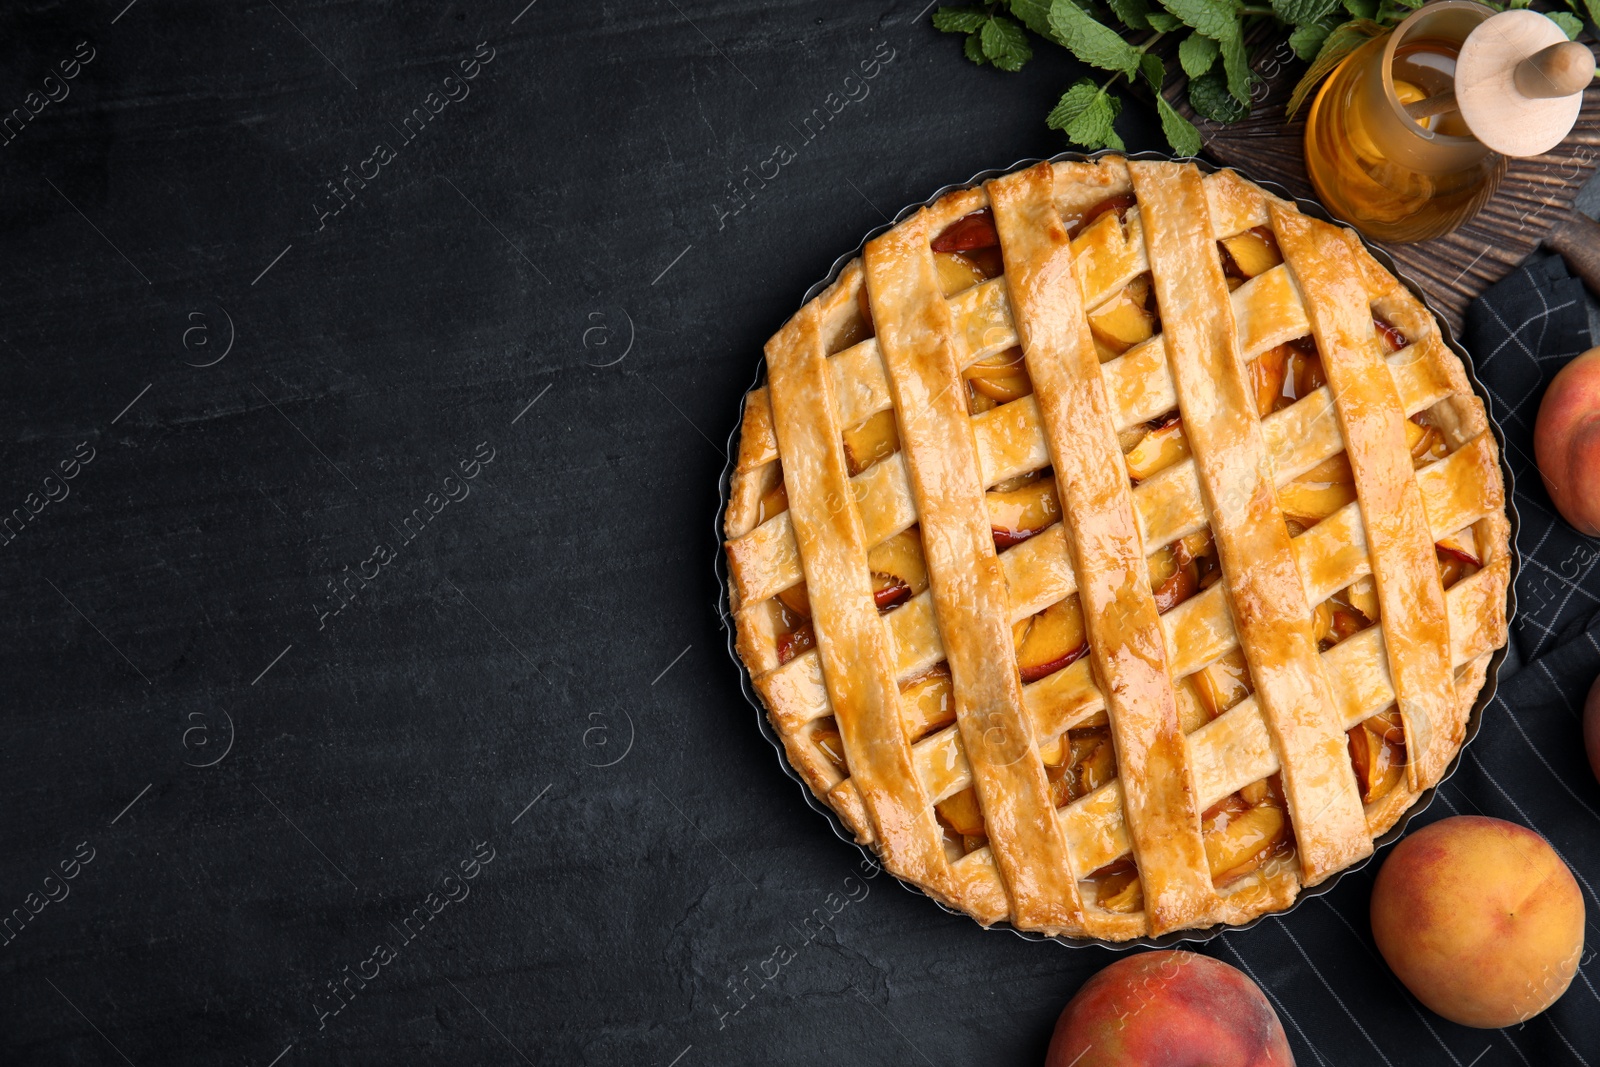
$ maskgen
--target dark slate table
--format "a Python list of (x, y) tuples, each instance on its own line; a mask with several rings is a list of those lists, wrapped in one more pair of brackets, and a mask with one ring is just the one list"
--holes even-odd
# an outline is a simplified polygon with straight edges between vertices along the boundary
[[(4, 361), (0, 584), (6, 603), (0, 845), (0, 1061), (35, 1064), (561, 1063), (610, 1064), (1039, 1063), (1059, 1007), (1112, 953), (1028, 942), (947, 914), (871, 871), (801, 799), (743, 701), (715, 608), (712, 524), (725, 441), (763, 341), (839, 253), (900, 206), (981, 169), (1066, 147), (1042, 117), (1078, 69), (1045, 54), (1018, 77), (972, 69), (915, 3), (386, 3), (26, 0), (0, 12), (0, 358)], [(1335, 930), (1312, 980), (1303, 912), (1203, 949), (1250, 971), (1278, 995), (1301, 1062), (1362, 1062), (1349, 1019), (1327, 1005), (1389, 1002), (1403, 1021), (1415, 1014), (1373, 965), (1364, 932)], [(1488, 1039), (1434, 1020), (1440, 1046), (1464, 1065)], [(1151, 117), (1130, 109), (1120, 126), (1131, 147), (1160, 146)], [(1360, 897), (1370, 871), (1339, 888)]]

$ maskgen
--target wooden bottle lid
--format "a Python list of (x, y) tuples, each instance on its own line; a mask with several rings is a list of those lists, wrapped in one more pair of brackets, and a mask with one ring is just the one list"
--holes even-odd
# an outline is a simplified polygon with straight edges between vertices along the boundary
[(1537, 156), (1557, 146), (1568, 134), (1578, 118), (1583, 90), (1592, 82), (1596, 60), (1586, 45), (1568, 40), (1560, 27), (1542, 13), (1525, 9), (1502, 12), (1487, 19), (1470, 33), (1460, 49), (1455, 72), (1455, 102), (1474, 137), (1496, 152), (1513, 157)]

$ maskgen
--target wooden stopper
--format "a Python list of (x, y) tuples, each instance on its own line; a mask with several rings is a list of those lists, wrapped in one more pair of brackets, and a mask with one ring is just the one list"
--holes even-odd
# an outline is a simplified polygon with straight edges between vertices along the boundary
[(1559, 98), (1583, 91), (1592, 82), (1596, 66), (1595, 59), (1588, 47), (1575, 41), (1563, 41), (1548, 46), (1517, 65), (1514, 75), (1515, 88), (1525, 96), (1533, 98)]
[(1559, 144), (1571, 131), (1582, 103), (1582, 92), (1591, 80), (1596, 65), (1587, 45), (1567, 41), (1564, 32), (1549, 18), (1533, 10), (1521, 9), (1495, 14), (1477, 26), (1463, 42), (1456, 63), (1454, 91), (1457, 108), (1476, 139), (1499, 154), (1515, 157), (1538, 156)]

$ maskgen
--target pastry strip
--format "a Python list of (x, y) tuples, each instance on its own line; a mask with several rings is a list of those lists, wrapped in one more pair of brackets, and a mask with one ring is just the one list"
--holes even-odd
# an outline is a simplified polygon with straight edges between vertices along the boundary
[(875, 327), (896, 408), (899, 434), (915, 500), (933, 602), (951, 675), (956, 716), (988, 836), (1012, 902), (1012, 917), (1018, 928), (1047, 930), (1081, 926), (1081, 910), (1049, 786), (1025, 710), (1008, 615), (1005, 582), (994, 546), (950, 312), (940, 289), (924, 214), (867, 243), (863, 259)]
[(1288, 531), (1277, 505), (1273, 477), (1237, 337), (1219, 256), (1211, 232), (1204, 189), (1197, 171), (1179, 164), (1132, 162), (1128, 166), (1143, 211), (1147, 252), (1186, 437), (1194, 454), (1242, 649), (1282, 763), (1282, 782), (1306, 884), (1313, 885), (1373, 850), (1341, 726), (1337, 721), (1310, 624), (1311, 614)]
[(1354, 255), (1343, 232), (1275, 204), (1270, 207), (1272, 226), (1283, 254), (1299, 285), (1340, 421), (1364, 521), (1382, 619), (1403, 620), (1403, 625), (1386, 628), (1385, 647), (1406, 735), (1408, 785), (1415, 791), (1433, 785), (1462, 740), (1449, 731), (1453, 700), (1447, 614), (1434, 545), (1404, 430), (1405, 415), (1391, 372), (1379, 354), (1369, 299)]
[(790, 514), (804, 565), (823, 673), (850, 767), (889, 869), (953, 900), (954, 885), (938, 827), (915, 774), (910, 745), (903, 731), (890, 649), (873, 600), (861, 518), (850, 502), (842, 443), (814, 305), (807, 305), (765, 345), (775, 426), (785, 459)]
[(995, 221), (1005, 253), (1012, 312), (1023, 347), (1062, 500), (1064, 527), (1074, 531), (1069, 543), (1093, 661), (1105, 693), (1120, 778), (1140, 785), (1124, 791), (1128, 826), (1152, 933), (1207, 923), (1215, 903), (1167, 658), (1165, 637), (1150, 586), (1138, 520), (1099, 363), (1077, 287), (1071, 246), (1053, 199), (1053, 174), (1046, 163), (989, 183)]

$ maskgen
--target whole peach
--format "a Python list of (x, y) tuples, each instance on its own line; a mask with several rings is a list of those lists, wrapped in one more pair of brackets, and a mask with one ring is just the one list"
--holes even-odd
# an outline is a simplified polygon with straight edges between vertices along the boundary
[(1093, 975), (1066, 1006), (1058, 1020), (1045, 1062), (1047, 1067), (1291, 1067), (1294, 1061), (1280, 1022), (1261, 990), (1247, 975), (1220, 961), (1184, 951), (1155, 951), (1124, 958)]
[(1446, 818), (1404, 838), (1385, 861), (1376, 880), (1371, 901), (1372, 928), (1380, 953), (1407, 988), (1432, 1011), (1459, 1024), (1490, 1029), (1513, 1025), (1545, 1010), (1567, 990), (1582, 954), (1585, 918), (1584, 900), (1572, 873), (1542, 836), (1523, 826), (1478, 815)]
[(1592, 348), (1565, 365), (1546, 389), (1535, 423), (1534, 438), (1535, 458), (1551, 500), (1565, 519), (1587, 536), (1600, 536), (1600, 348)]
[(1585, 744), (1590, 765), (1595, 776), (1600, 780), (1600, 677), (1597, 677), (1589, 692), (1585, 704), (1583, 722)]

